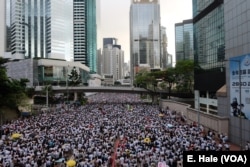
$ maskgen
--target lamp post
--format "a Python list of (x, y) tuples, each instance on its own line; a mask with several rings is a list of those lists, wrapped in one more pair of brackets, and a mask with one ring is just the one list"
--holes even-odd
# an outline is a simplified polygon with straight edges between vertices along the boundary
[(49, 105), (49, 88), (52, 86), (48, 84), (45, 86), (46, 90), (46, 106), (48, 109)]
[(241, 89), (242, 89), (241, 86), (242, 86), (241, 83), (241, 60), (234, 60), (230, 59), (232, 60), (224, 60), (226, 61), (230, 61), (238, 63), (239, 77), (239, 104), (240, 102), (239, 107), (239, 113), (240, 113), (239, 117), (240, 115), (239, 120), (239, 131), (240, 149), (242, 150), (243, 143), (242, 134), (242, 110), (241, 112), (242, 108), (242, 104)]
[(68, 75), (69, 65), (67, 66), (66, 75), (66, 83), (67, 97), (67, 105), (66, 103), (67, 107), (67, 111), (69, 107), (68, 106), (69, 101), (68, 103), (69, 98), (69, 94), (68, 83)]
[(48, 107), (48, 85), (46, 85), (46, 107)]

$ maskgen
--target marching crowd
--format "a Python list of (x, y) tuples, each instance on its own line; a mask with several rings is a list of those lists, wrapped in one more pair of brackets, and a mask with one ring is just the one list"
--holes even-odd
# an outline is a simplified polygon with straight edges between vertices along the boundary
[[(72, 106), (68, 111), (63, 105), (58, 110), (44, 113), (29, 118), (19, 119), (3, 125), (0, 141), (0, 166), (9, 167), (52, 167), (57, 166), (66, 167), (66, 162), (70, 159), (74, 159), (76, 163), (76, 167), (109, 167), (115, 162), (116, 166), (125, 167), (155, 167), (159, 162), (163, 162), (170, 167), (180, 166), (182, 158), (183, 151), (190, 150), (229, 150), (230, 146), (225, 135), (221, 134), (222, 139), (219, 143), (215, 141), (213, 132), (205, 133), (203, 127), (187, 123), (176, 111), (172, 111), (167, 108), (162, 110), (158, 105), (147, 104), (142, 102), (138, 95), (132, 94), (124, 94), (100, 93), (89, 97), (89, 103), (83, 106), (77, 107)], [(21, 134), (14, 138), (12, 134)]]

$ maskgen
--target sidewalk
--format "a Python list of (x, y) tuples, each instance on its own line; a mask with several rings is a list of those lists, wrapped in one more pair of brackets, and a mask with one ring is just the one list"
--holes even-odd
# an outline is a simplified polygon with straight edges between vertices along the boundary
[[(225, 142), (230, 145), (230, 151), (241, 151), (240, 146), (230, 142)], [(215, 139), (217, 143), (219, 143), (219, 139), (217, 138)]]
[(230, 146), (230, 151), (240, 151), (241, 149), (239, 148), (241, 147), (237, 145), (229, 142), (228, 143)]

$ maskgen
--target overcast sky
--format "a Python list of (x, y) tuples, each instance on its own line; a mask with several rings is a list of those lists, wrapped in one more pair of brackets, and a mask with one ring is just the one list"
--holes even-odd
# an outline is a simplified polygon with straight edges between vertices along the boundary
[[(113, 37), (118, 39), (118, 43), (124, 51), (125, 57), (125, 63), (130, 59), (129, 36), (129, 11), (131, 3), (131, 0), (101, 0), (100, 8), (101, 12), (100, 13), (100, 31), (98, 35), (98, 49), (102, 47), (102, 39), (108, 37)], [(174, 56), (175, 56), (175, 37), (174, 24), (181, 22), (184, 20), (191, 19), (192, 17), (192, 0), (160, 0), (161, 18), (161, 22), (162, 26), (166, 27), (168, 39), (168, 52)]]

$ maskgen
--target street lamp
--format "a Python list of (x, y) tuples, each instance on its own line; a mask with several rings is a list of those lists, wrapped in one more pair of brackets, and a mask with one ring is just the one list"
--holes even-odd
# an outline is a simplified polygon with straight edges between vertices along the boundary
[(49, 107), (49, 89), (51, 86), (52, 85), (47, 85), (45, 86), (46, 90), (46, 107)]
[(234, 60), (230, 59), (232, 60), (224, 60), (226, 61), (230, 61), (238, 63), (239, 75), (239, 104), (240, 102), (239, 107), (240, 105), (239, 110), (240, 115), (239, 120), (239, 131), (240, 135), (239, 133), (240, 141), (240, 149), (242, 150), (243, 143), (242, 134), (242, 104), (241, 91), (242, 87), (241, 89), (241, 60)]
[(67, 97), (67, 105), (66, 103), (67, 107), (67, 111), (69, 107), (68, 106), (69, 100), (68, 102), (69, 98), (69, 94), (68, 81), (68, 77), (69, 65), (67, 66), (66, 75), (66, 83)]

